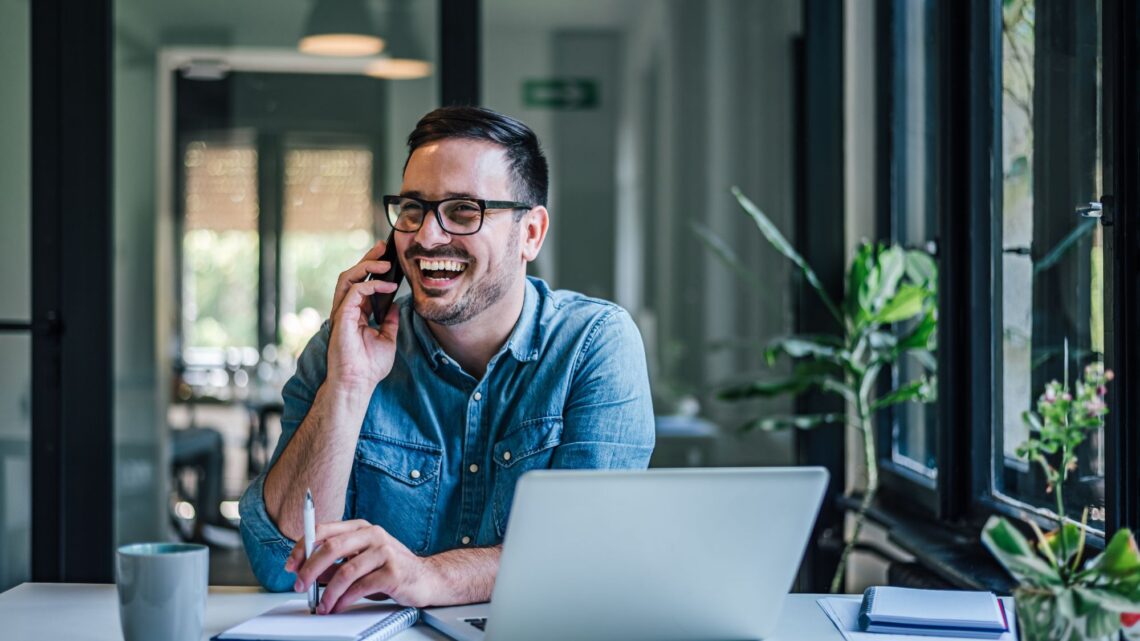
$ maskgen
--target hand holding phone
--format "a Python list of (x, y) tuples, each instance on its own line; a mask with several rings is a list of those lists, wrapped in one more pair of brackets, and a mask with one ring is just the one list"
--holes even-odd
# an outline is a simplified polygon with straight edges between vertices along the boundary
[[(385, 251), (379, 260), (389, 262), (391, 266), (389, 270), (382, 274), (369, 273), (365, 280), (380, 280), (400, 284), (404, 278), (404, 273), (398, 258), (395, 240), (396, 231), (392, 231), (386, 241)], [(371, 295), (371, 304), (374, 320), (377, 325), (381, 325), (396, 294), (395, 290), (390, 293), (375, 293)]]

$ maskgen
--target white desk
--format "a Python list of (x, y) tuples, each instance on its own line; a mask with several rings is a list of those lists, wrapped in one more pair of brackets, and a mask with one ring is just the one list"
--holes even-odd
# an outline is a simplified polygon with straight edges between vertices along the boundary
[[(118, 616), (118, 605), (115, 586), (107, 584), (62, 584), (26, 583), (0, 594), (0, 636), (7, 641), (46, 641), (58, 639), (81, 641), (118, 641), (122, 639)], [(283, 601), (298, 597), (291, 593), (274, 594), (262, 592), (254, 588), (212, 587), (208, 595), (204, 640)], [(816, 604), (817, 595), (793, 594), (788, 597), (776, 634), (765, 641), (835, 641), (843, 639)], [(446, 641), (446, 637), (422, 623), (396, 637), (399, 641), (433, 640)]]

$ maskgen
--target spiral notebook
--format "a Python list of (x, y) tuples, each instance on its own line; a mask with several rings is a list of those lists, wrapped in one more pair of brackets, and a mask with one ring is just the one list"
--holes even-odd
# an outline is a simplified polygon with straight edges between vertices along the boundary
[(281, 604), (214, 637), (213, 641), (383, 641), (414, 625), (419, 620), (419, 610), (411, 607), (362, 601), (347, 608), (344, 612), (328, 615), (311, 614), (306, 600), (298, 599)]

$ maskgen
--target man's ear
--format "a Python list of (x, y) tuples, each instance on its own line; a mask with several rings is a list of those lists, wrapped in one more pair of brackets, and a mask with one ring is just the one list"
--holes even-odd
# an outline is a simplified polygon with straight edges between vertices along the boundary
[(549, 226), (549, 217), (547, 209), (543, 206), (538, 206), (529, 210), (522, 218), (519, 232), (522, 236), (520, 245), (522, 258), (527, 262), (533, 262), (537, 257), (543, 244)]

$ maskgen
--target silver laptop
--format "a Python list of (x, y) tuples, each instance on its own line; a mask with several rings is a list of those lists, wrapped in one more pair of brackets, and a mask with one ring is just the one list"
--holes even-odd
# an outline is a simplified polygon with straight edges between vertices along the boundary
[(827, 485), (826, 469), (801, 468), (721, 468), (633, 471), (535, 471), (522, 476), (517, 487), (491, 603), (423, 610), (427, 624), (460, 641), (648, 640), (706, 640), (759, 639), (769, 635), (776, 625), (786, 594), (790, 590)]

